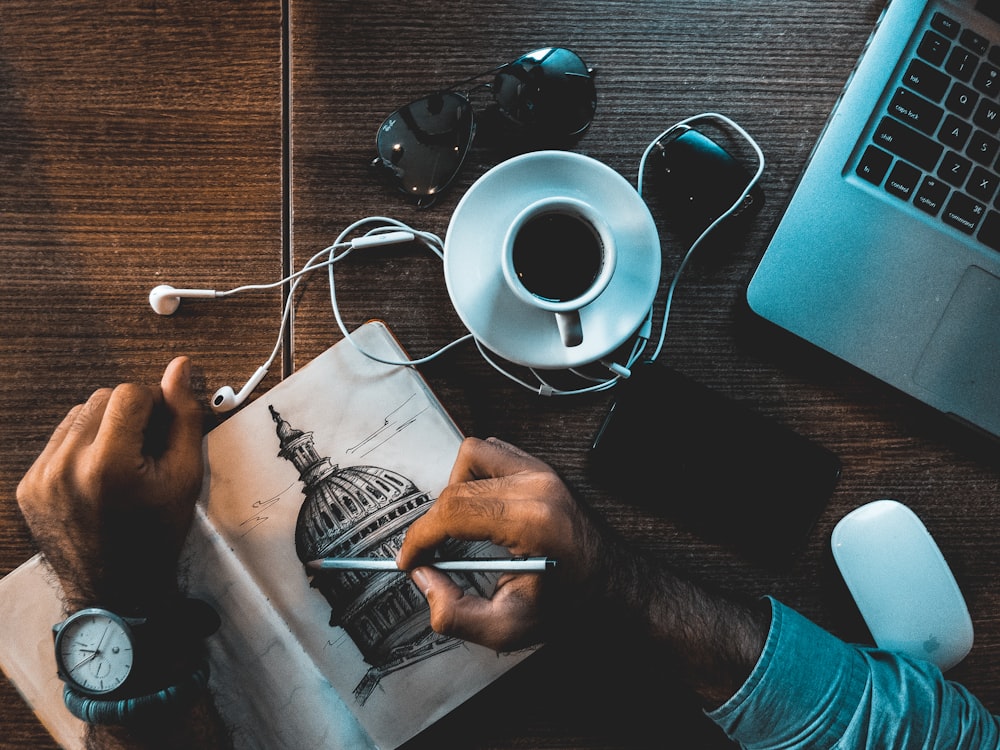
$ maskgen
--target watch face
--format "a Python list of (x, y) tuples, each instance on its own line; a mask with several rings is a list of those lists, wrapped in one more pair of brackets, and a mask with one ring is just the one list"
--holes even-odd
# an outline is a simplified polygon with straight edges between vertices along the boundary
[(107, 694), (120, 687), (131, 672), (133, 661), (133, 643), (129, 626), (117, 615), (102, 609), (86, 609), (74, 614), (64, 622), (56, 637), (55, 646), (57, 664), (61, 675), (70, 685), (83, 692), (96, 695)]

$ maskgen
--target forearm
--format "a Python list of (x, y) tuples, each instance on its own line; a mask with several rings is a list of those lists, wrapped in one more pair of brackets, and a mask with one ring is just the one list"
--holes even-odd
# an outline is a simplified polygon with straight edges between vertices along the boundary
[(615, 627), (637, 636), (653, 648), (653, 657), (661, 659), (670, 671), (699, 694), (708, 708), (718, 706), (732, 696), (749, 676), (763, 649), (770, 621), (770, 608), (756, 601), (744, 602), (710, 590), (676, 574), (662, 562), (637, 552), (610, 535), (600, 544), (601, 556), (590, 579), (590, 588), (583, 599)]

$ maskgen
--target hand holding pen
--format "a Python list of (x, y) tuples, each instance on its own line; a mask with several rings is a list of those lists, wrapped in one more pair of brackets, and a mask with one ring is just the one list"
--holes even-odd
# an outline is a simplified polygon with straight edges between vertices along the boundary
[[(518, 649), (540, 642), (545, 628), (545, 617), (554, 609), (545, 603), (592, 575), (593, 565), (591, 548), (600, 535), (593, 522), (582, 510), (558, 475), (545, 463), (500, 440), (467, 438), (462, 444), (449, 483), (428, 512), (410, 526), (397, 559), (399, 567), (408, 571), (430, 606), (432, 627), (438, 632), (476, 642), (497, 650)], [(558, 565), (545, 575), (502, 575), (490, 599), (463, 592), (446, 574), (433, 565), (435, 551), (449, 538), (464, 540), (488, 540), (519, 557), (540, 557), (558, 560)]]

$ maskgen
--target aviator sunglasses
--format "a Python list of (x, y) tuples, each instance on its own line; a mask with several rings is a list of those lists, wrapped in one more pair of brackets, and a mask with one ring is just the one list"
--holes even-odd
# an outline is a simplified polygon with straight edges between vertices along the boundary
[[(415, 200), (418, 206), (428, 207), (458, 174), (471, 146), (476, 130), (476, 119), (470, 99), (472, 93), (486, 88), (493, 94), (492, 109), (517, 133), (538, 144), (552, 145), (583, 133), (592, 121), (596, 107), (596, 95), (592, 71), (574, 51), (556, 46), (532, 50), (511, 62), (476, 75), (410, 103), (390, 114), (379, 128), (376, 139), (377, 156), (371, 163), (400, 191)], [(493, 79), (468, 88), (460, 94), (456, 89), (491, 75)]]

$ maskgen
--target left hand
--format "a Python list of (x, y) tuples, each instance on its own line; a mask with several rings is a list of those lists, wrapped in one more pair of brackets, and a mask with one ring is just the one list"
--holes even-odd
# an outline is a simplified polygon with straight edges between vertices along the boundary
[(159, 603), (178, 592), (176, 569), (180, 551), (192, 519), (203, 476), (202, 437), (203, 412), (191, 389), (189, 359), (179, 356), (168, 365), (158, 386), (124, 385), (96, 391), (87, 402), (72, 409), (56, 429), (45, 448), (16, 489), (18, 503), (38, 546), (62, 584), (67, 612), (98, 604), (127, 613)]

